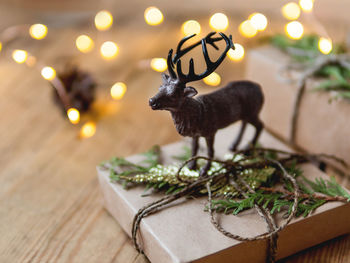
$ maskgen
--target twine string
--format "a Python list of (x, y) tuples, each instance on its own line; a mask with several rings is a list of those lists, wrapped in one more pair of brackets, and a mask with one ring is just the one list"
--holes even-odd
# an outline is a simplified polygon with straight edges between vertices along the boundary
[(178, 192), (164, 197), (147, 205), (140, 209), (134, 217), (132, 225), (132, 238), (134, 245), (135, 249), (140, 253), (144, 254), (144, 252), (141, 248), (137, 241), (137, 233), (139, 229), (142, 218), (146, 217), (146, 216), (159, 210), (166, 205), (181, 198), (181, 197), (188, 196), (195, 192), (199, 188), (207, 181), (212, 179), (215, 177), (216, 181), (222, 178), (227, 174), (218, 174), (216, 173), (209, 177), (200, 178), (194, 182), (185, 186), (182, 190)]
[[(275, 221), (268, 210), (256, 204), (255, 203), (255, 207), (259, 215), (264, 219), (267, 224), (268, 228), (268, 232), (258, 235), (254, 237), (243, 237), (232, 233), (224, 229), (218, 222), (215, 218), (214, 213), (215, 212), (212, 208), (211, 203), (212, 203), (210, 186), (210, 182), (207, 183), (208, 199), (208, 204), (211, 221), (215, 228), (224, 235), (232, 239), (240, 241), (254, 241), (264, 239), (269, 239), (268, 248), (266, 262), (275, 262), (276, 258), (277, 246), (278, 233), (282, 230), (288, 225), (295, 215), (297, 211), (298, 197), (299, 199), (300, 191), (298, 185), (294, 177), (289, 174), (285, 169), (280, 162), (272, 159), (268, 159), (277, 165), (283, 173), (283, 177), (291, 182), (294, 188), (294, 193), (293, 204), (291, 212), (284, 223), (279, 226), (276, 225)], [(240, 193), (242, 195), (247, 198), (247, 195), (235, 180), (231, 179), (232, 184)], [(255, 193), (249, 186), (237, 173), (236, 176), (243, 185), (247, 188), (250, 193)]]
[[(305, 64), (301, 63), (293, 64), (288, 65), (281, 70), (278, 75), (279, 79), (287, 83), (297, 83), (297, 94), (294, 102), (289, 135), (289, 141), (294, 147), (296, 144), (296, 138), (298, 127), (298, 119), (299, 119), (301, 103), (305, 93), (307, 80), (313, 77), (324, 67), (328, 65), (334, 64), (338, 64), (345, 68), (350, 69), (350, 58), (349, 54), (335, 54), (331, 55), (319, 55), (314, 58), (314, 62), (311, 64)], [(289, 73), (296, 69), (305, 71), (301, 75), (294, 79), (289, 75), (291, 74), (286, 75), (285, 73)]]
[[(251, 240), (247, 240), (247, 238), (241, 237), (237, 235), (234, 235), (223, 229), (215, 219), (214, 214), (212, 207), (212, 195), (210, 187), (212, 182), (208, 181), (206, 185), (208, 193), (208, 205), (211, 218), (211, 222), (216, 228), (220, 232), (226, 236), (239, 241), (253, 241)], [(269, 232), (274, 231), (277, 227), (274, 219), (268, 211), (255, 203), (255, 207), (259, 215), (264, 219), (267, 224), (267, 228)], [(277, 241), (278, 235), (277, 233), (273, 235), (268, 239), (267, 255), (266, 262), (275, 262), (276, 258), (277, 246)], [(247, 195), (239, 185), (233, 180), (231, 182), (238, 191), (245, 197), (247, 197)], [(247, 185), (243, 179), (241, 182), (243, 182), (246, 187)]]
[[(269, 164), (274, 164), (281, 170), (283, 177), (291, 182), (294, 188), (294, 193), (293, 204), (291, 212), (283, 224), (278, 227), (270, 212), (266, 209), (255, 203), (255, 207), (259, 215), (264, 219), (267, 224), (267, 232), (258, 235), (254, 237), (244, 237), (231, 233), (223, 228), (215, 219), (215, 212), (212, 206), (212, 195), (210, 186), (213, 181), (216, 181), (229, 176), (231, 183), (243, 197), (247, 197), (248, 193), (254, 193), (254, 191), (237, 172), (241, 170), (236, 167), (237, 163), (233, 162), (216, 160), (211, 159), (211, 161), (218, 162), (224, 164), (222, 168), (214, 172), (211, 176), (199, 177), (195, 182), (181, 181), (186, 183), (185, 187), (179, 192), (166, 196), (147, 205), (140, 209), (135, 216), (132, 225), (132, 238), (135, 249), (140, 253), (144, 254), (144, 253), (137, 239), (137, 234), (140, 228), (140, 223), (143, 218), (160, 210), (169, 204), (183, 197), (191, 195), (204, 186), (207, 188), (208, 204), (209, 202), (208, 209), (210, 214), (211, 222), (216, 229), (224, 235), (232, 239), (240, 241), (250, 241), (268, 239), (268, 248), (266, 262), (275, 262), (276, 257), (278, 233), (287, 226), (295, 215), (297, 210), (298, 199), (300, 192), (295, 178), (286, 171), (281, 162), (273, 159), (266, 158)], [(182, 179), (180, 173), (187, 163), (193, 160), (202, 159), (206, 160), (210, 158), (200, 156), (196, 156), (183, 163), (178, 170), (177, 178)], [(246, 189), (246, 193), (241, 186), (231, 177), (232, 173)], [(222, 172), (225, 167), (226, 171)]]
[[(176, 178), (185, 184), (184, 188), (178, 192), (166, 196), (147, 205), (140, 209), (134, 217), (132, 225), (132, 240), (135, 248), (139, 253), (144, 254), (144, 253), (137, 239), (137, 235), (140, 228), (140, 224), (143, 218), (160, 210), (169, 204), (183, 197), (198, 193), (199, 189), (207, 188), (208, 208), (212, 225), (220, 232), (229, 238), (244, 242), (267, 239), (268, 241), (266, 262), (275, 262), (276, 258), (278, 236), (279, 232), (285, 228), (296, 215), (300, 191), (296, 179), (286, 171), (283, 164), (295, 158), (299, 163), (315, 161), (319, 161), (323, 158), (334, 160), (338, 162), (345, 167), (348, 167), (347, 163), (343, 160), (331, 155), (321, 154), (301, 154), (268, 148), (254, 148), (253, 150), (265, 159), (260, 164), (246, 164), (243, 166), (237, 162), (231, 161), (223, 161), (201, 156), (195, 156), (182, 163), (177, 172)], [(226, 230), (219, 224), (215, 218), (215, 210), (212, 206), (212, 199), (211, 184), (216, 182), (224, 178), (228, 180), (243, 197), (247, 198), (249, 193), (256, 193), (243, 178), (238, 174), (244, 169), (265, 167), (268, 165), (273, 165), (282, 172), (282, 176), (287, 180), (291, 182), (294, 190), (293, 195), (293, 204), (290, 213), (285, 221), (279, 227), (276, 223), (269, 210), (255, 203), (254, 206), (260, 217), (264, 219), (267, 225), (267, 232), (251, 237), (243, 237), (232, 233)], [(200, 177), (195, 181), (188, 181), (180, 176), (182, 169), (190, 162), (199, 159), (207, 160), (222, 164), (221, 168), (211, 174), (204, 177)], [(277, 160), (266, 157), (263, 154), (267, 152), (272, 152), (288, 156), (288, 157)], [(247, 154), (252, 150), (243, 150), (236, 153)], [(246, 156), (243, 160), (249, 160)]]

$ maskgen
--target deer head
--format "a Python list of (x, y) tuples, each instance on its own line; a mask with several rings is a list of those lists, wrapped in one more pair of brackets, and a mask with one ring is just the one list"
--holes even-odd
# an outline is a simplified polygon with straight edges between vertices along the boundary
[[(180, 108), (182, 104), (186, 99), (191, 98), (197, 94), (197, 90), (195, 88), (185, 85), (190, 82), (200, 80), (211, 74), (222, 62), (226, 56), (226, 54), (230, 48), (234, 48), (232, 41), (232, 36), (228, 37), (222, 33), (218, 33), (222, 36), (214, 38), (212, 37), (217, 32), (211, 32), (204, 38), (186, 48), (182, 49), (183, 44), (188, 40), (194, 37), (196, 34), (183, 38), (178, 44), (174, 58), (172, 58), (173, 50), (171, 49), (168, 54), (167, 61), (169, 75), (163, 73), (162, 76), (163, 82), (159, 89), (159, 92), (148, 101), (153, 110), (164, 110), (175, 111)], [(206, 65), (206, 70), (200, 74), (196, 74), (194, 68), (194, 61), (192, 57), (189, 62), (189, 71), (187, 75), (182, 72), (181, 57), (200, 44), (202, 45), (202, 49)], [(224, 39), (226, 43), (226, 48), (219, 58), (214, 62), (211, 61), (208, 54), (207, 45), (208, 44), (219, 50), (215, 43), (216, 42)], [(176, 67), (177, 75), (175, 72), (175, 63)]]

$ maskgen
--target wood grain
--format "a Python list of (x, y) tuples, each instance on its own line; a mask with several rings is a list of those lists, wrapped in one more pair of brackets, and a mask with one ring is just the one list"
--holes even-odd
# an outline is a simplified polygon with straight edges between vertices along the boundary
[[(64, 58), (73, 58), (81, 67), (90, 71), (101, 85), (98, 91), (98, 99), (94, 107), (94, 113), (89, 117), (97, 120), (97, 132), (94, 137), (82, 140), (78, 138), (79, 127), (70, 124), (53, 104), (51, 100), (51, 89), (47, 82), (42, 79), (37, 71), (15, 63), (1, 55), (0, 66), (0, 132), (1, 136), (0, 145), (0, 262), (147, 262), (143, 256), (137, 254), (126, 235), (108, 213), (102, 208), (95, 167), (103, 160), (116, 156), (125, 156), (147, 150), (154, 144), (166, 144), (179, 139), (167, 112), (152, 112), (147, 103), (149, 97), (155, 93), (160, 81), (160, 75), (148, 69), (141, 69), (136, 66), (139, 60), (155, 56), (164, 56), (168, 48), (174, 45), (179, 37), (177, 29), (167, 27), (156, 30), (131, 24), (128, 28), (122, 28), (98, 36), (96, 47), (104, 40), (112, 39), (118, 42), (121, 52), (117, 60), (105, 63), (99, 56), (97, 47), (90, 55), (79, 55), (73, 45), (75, 37), (86, 29), (74, 29), (56, 30), (53, 37), (34, 47), (31, 51), (46, 63), (58, 68), (63, 66)], [(343, 236), (288, 258), (283, 262), (350, 262), (350, 236)], [(110, 84), (117, 81), (127, 81), (128, 89), (125, 98), (119, 102), (112, 102), (108, 95)], [(242, 78), (244, 74), (244, 64), (235, 64), (226, 60), (222, 73), (224, 83), (230, 79)], [(201, 93), (212, 90), (199, 84)], [(96, 32), (87, 32), (97, 37)], [(18, 42), (18, 47), (27, 43)]]

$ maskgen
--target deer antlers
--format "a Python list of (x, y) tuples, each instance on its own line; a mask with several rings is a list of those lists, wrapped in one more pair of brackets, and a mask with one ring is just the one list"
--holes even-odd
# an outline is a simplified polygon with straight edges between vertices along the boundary
[[(168, 54), (167, 61), (169, 73), (172, 78), (177, 79), (182, 83), (186, 84), (186, 83), (202, 79), (212, 73), (222, 62), (226, 56), (226, 54), (230, 48), (234, 49), (234, 45), (232, 41), (232, 36), (227, 37), (225, 34), (220, 32), (221, 37), (212, 38), (212, 36), (216, 34), (216, 32), (210, 32), (206, 37), (191, 45), (184, 49), (181, 49), (184, 43), (188, 40), (195, 36), (196, 34), (191, 35), (184, 38), (178, 44), (174, 58), (172, 58), (173, 53), (173, 49), (170, 50)], [(181, 62), (180, 58), (185, 54), (200, 44), (202, 45), (203, 53), (207, 68), (204, 72), (198, 75), (194, 71), (194, 63), (193, 58), (190, 59), (189, 64), (189, 72), (186, 76), (182, 71)], [(209, 57), (206, 44), (210, 44), (212, 46), (218, 51), (218, 46), (214, 43), (221, 40), (224, 39), (226, 43), (226, 47), (224, 51), (218, 59), (214, 62), (211, 61)], [(175, 62), (176, 64), (177, 76), (174, 70)]]

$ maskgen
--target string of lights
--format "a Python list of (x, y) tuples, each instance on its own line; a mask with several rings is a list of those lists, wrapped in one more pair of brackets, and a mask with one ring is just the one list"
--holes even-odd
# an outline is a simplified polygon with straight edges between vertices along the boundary
[[(314, 0), (300, 0), (298, 3), (294, 2), (285, 3), (280, 10), (284, 18), (288, 20), (284, 28), (286, 35), (292, 39), (300, 39), (304, 33), (304, 25), (298, 20), (304, 12), (315, 24), (317, 28), (322, 28), (319, 40), (319, 49), (321, 53), (328, 54), (333, 50), (332, 41), (322, 26), (315, 17), (313, 13)], [(26, 50), (20, 49), (14, 49), (12, 52), (12, 57), (15, 62), (19, 64), (25, 64), (30, 67), (36, 66), (40, 71), (42, 77), (53, 85), (57, 91), (66, 109), (67, 116), (72, 124), (78, 124), (80, 121), (80, 113), (78, 109), (69, 107), (65, 92), (65, 87), (57, 76), (56, 71), (52, 66), (42, 65), (37, 62), (37, 58)], [(0, 52), (9, 41), (8, 40), (22, 34), (25, 28), (31, 37), (36, 40), (43, 40), (48, 34), (48, 27), (43, 24), (34, 24), (29, 26), (20, 26), (14, 27), (10, 30), (5, 30), (0, 37)], [(265, 31), (268, 25), (268, 19), (264, 14), (254, 12), (245, 20), (240, 23), (238, 27), (238, 31), (242, 37), (249, 39), (257, 36), (259, 32)], [(107, 31), (112, 28), (114, 21), (112, 13), (107, 10), (101, 10), (94, 16), (94, 26), (99, 31)], [(144, 14), (144, 19), (148, 26), (159, 26), (164, 22), (165, 17), (160, 9), (154, 6), (145, 9)], [(108, 40), (103, 42), (99, 49), (100, 54), (103, 59), (107, 61), (113, 60), (117, 58), (120, 51), (118, 44), (113, 41)], [(208, 24), (212, 30), (224, 32), (229, 28), (229, 19), (225, 13), (215, 13), (208, 19)], [(90, 53), (95, 47), (95, 43), (92, 37), (86, 34), (81, 34), (75, 40), (75, 45), (78, 51), (84, 54)], [(201, 33), (201, 26), (199, 22), (195, 20), (188, 20), (181, 24), (181, 31), (184, 36)], [(110, 92), (111, 98), (115, 100), (121, 100), (127, 91), (127, 84), (119, 81), (111, 85)], [(146, 60), (147, 67), (159, 72), (164, 72), (167, 68), (167, 64), (165, 58), (157, 57)], [(227, 55), (231, 61), (236, 62), (242, 61), (245, 55), (245, 49), (243, 45), (239, 43), (235, 43), (235, 50), (230, 49)], [(87, 121), (81, 128), (79, 137), (86, 138), (93, 136), (96, 130), (96, 123), (92, 121)], [(214, 72), (202, 80), (206, 85), (213, 86), (218, 86), (221, 82), (221, 76), (216, 72)]]
[(299, 0), (298, 4), (294, 2), (287, 3), (283, 6), (281, 10), (282, 14), (287, 20), (292, 20), (285, 25), (285, 29), (286, 35), (292, 39), (299, 39), (303, 36), (304, 32), (304, 27), (302, 23), (296, 20), (301, 16), (302, 12), (304, 12), (307, 18), (308, 18), (312, 21), (317, 34), (320, 35), (319, 41), (318, 43), (319, 51), (324, 54), (328, 54), (332, 51), (333, 47), (332, 41), (327, 32), (320, 22), (316, 18), (313, 11), (314, 5), (314, 0)]

